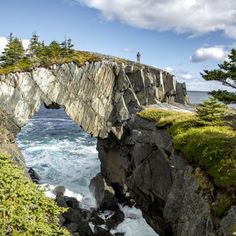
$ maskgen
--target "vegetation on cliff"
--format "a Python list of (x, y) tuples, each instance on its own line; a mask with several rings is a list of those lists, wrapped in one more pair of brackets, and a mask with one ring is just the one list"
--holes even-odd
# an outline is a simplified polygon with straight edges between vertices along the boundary
[[(236, 151), (235, 147), (236, 141), (236, 134), (234, 121), (229, 117), (235, 116), (235, 112), (226, 108), (226, 107), (213, 99), (205, 102), (197, 109), (197, 113), (184, 112), (152, 108), (148, 108), (140, 112), (138, 115), (143, 118), (156, 122), (157, 127), (169, 127), (173, 140), (173, 144), (176, 151), (180, 151), (191, 164), (195, 167), (200, 167), (212, 180), (218, 192), (215, 202), (212, 206), (212, 209), (216, 216), (223, 217), (228, 211), (232, 204), (235, 204), (235, 197), (234, 195), (236, 187)], [(200, 177), (200, 182), (205, 181), (203, 177)], [(206, 188), (203, 192), (212, 190)], [(199, 179), (199, 175), (195, 177)]]
[(45, 45), (44, 41), (40, 41), (38, 36), (35, 32), (32, 36), (28, 49), (25, 50), (23, 47), (22, 41), (16, 37), (11, 33), (8, 39), (8, 43), (5, 48), (0, 59), (1, 62), (0, 67), (0, 74), (7, 74), (12, 72), (25, 71), (32, 69), (32, 68), (41, 66), (44, 67), (48, 67), (54, 64), (61, 64), (71, 62), (75, 62), (82, 66), (85, 62), (98, 61), (102, 59), (99, 56), (92, 53), (73, 50), (73, 45), (71, 39), (66, 39), (61, 44), (56, 41), (52, 41), (49, 45)]
[(225, 187), (236, 186), (236, 151), (235, 147), (236, 139), (236, 133), (231, 124), (225, 117), (228, 117), (226, 108), (214, 100), (206, 101), (202, 106), (198, 108), (197, 114), (157, 109), (152, 108), (146, 109), (139, 113), (140, 117), (150, 120), (155, 121), (159, 127), (170, 125), (170, 131), (173, 137), (173, 143), (176, 150), (182, 152), (189, 161), (202, 167), (212, 178), (215, 184), (220, 187)]
[(53, 200), (46, 197), (43, 191), (26, 176), (23, 169), (18, 166), (6, 156), (0, 153), (0, 235), (51, 235), (70, 235), (68, 231), (59, 227), (58, 218), (59, 215), (63, 210), (57, 206)]
[[(202, 77), (206, 80), (216, 80), (222, 82), (224, 86), (225, 85), (230, 87), (234, 89), (236, 89), (236, 49), (232, 49), (227, 59), (223, 63), (218, 65), (220, 69), (210, 70), (204, 70), (204, 73), (201, 73)], [(222, 102), (231, 103), (236, 103), (236, 92), (231, 92), (219, 90), (218, 91), (214, 91), (210, 92), (211, 95), (216, 98), (222, 101)]]

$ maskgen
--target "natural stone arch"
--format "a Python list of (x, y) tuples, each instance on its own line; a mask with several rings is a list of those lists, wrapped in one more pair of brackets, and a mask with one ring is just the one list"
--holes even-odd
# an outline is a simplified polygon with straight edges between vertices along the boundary
[(42, 101), (50, 107), (50, 103), (58, 106), (63, 107), (65, 111), (73, 121), (82, 126), (83, 129), (94, 136), (99, 136), (104, 137), (108, 128), (107, 123), (108, 118), (111, 114), (112, 110), (112, 98), (115, 79), (115, 75), (111, 64), (100, 63), (90, 64), (80, 67), (72, 63), (59, 66), (53, 66), (49, 69), (41, 68), (37, 68), (30, 72), (26, 72), (10, 74), (6, 76), (2, 76), (0, 88), (1, 94), (1, 110), (13, 118), (15, 123), (21, 128), (27, 121), (39, 108)]
[[(164, 101), (166, 92), (172, 92), (172, 101), (178, 101), (181, 96), (182, 100), (180, 102), (185, 102), (184, 86), (177, 85), (174, 77), (169, 74), (164, 73), (158, 69), (148, 67), (134, 71), (133, 68), (125, 67), (109, 61), (102, 61), (98, 62), (88, 63), (82, 66), (72, 63), (57, 65), (53, 65), (48, 68), (35, 68), (27, 72), (18, 72), (0, 76), (0, 110), (7, 115), (16, 125), (20, 129), (27, 121), (39, 108), (41, 102), (44, 102), (48, 108), (52, 104), (63, 108), (70, 118), (82, 127), (88, 133), (95, 137), (105, 138), (111, 130), (118, 138), (122, 136), (122, 124), (130, 118), (132, 114), (139, 110), (141, 105), (145, 105), (158, 102), (158, 100)], [(179, 88), (177, 92), (176, 87)]]

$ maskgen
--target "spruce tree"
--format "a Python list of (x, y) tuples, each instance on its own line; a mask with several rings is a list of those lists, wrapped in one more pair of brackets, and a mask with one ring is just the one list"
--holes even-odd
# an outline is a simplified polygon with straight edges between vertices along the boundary
[[(208, 80), (214, 80), (222, 82), (222, 84), (230, 87), (234, 89), (236, 89), (236, 49), (232, 49), (229, 55), (228, 54), (228, 59), (223, 62), (223, 63), (218, 65), (219, 69), (211, 70), (204, 70), (204, 73), (201, 73), (203, 79)], [(227, 101), (227, 103), (232, 102), (236, 103), (235, 102), (236, 92), (231, 92), (231, 93), (218, 90), (220, 91), (214, 91), (210, 94), (214, 97), (221, 100), (222, 102)]]
[(227, 106), (222, 103), (221, 103), (217, 100), (213, 98), (209, 99), (211, 100), (207, 100), (202, 103), (197, 109), (197, 121), (199, 124), (206, 125), (218, 125), (223, 123), (224, 116), (225, 118), (226, 116), (226, 112)]
[(68, 56), (72, 54), (73, 54), (74, 50), (73, 49), (74, 45), (72, 43), (72, 39), (68, 39), (68, 41), (65, 37), (65, 39), (60, 45), (62, 48), (62, 55), (64, 56)]
[(60, 57), (62, 53), (62, 49), (60, 45), (57, 41), (53, 40), (55, 41), (52, 41), (48, 47), (49, 51), (48, 54), (49, 52), (50, 57), (55, 58), (56, 58)]
[(39, 41), (39, 37), (35, 31), (32, 35), (32, 37), (30, 41), (29, 49), (31, 56), (36, 57), (38, 57), (39, 59), (42, 50), (43, 44)]
[(2, 53), (2, 55), (0, 59), (2, 62), (4, 66), (11, 65), (13, 65), (20, 61), (20, 60), (24, 58), (25, 51), (21, 40), (16, 37), (11, 33), (10, 34), (8, 38), (8, 42)]

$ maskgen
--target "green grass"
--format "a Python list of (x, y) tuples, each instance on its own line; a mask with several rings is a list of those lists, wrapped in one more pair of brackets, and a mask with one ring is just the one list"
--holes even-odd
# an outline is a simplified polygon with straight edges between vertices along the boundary
[(220, 187), (225, 187), (236, 186), (236, 132), (230, 127), (222, 124), (221, 126), (200, 126), (197, 121), (196, 115), (189, 113), (170, 111), (159, 109), (146, 109), (138, 114), (141, 117), (156, 122), (158, 127), (162, 127), (168, 125), (170, 126), (170, 131), (173, 138), (173, 143), (175, 150), (180, 151), (184, 154), (185, 158), (189, 160), (190, 162), (203, 168), (208, 175), (212, 177), (214, 184)]
[(80, 51), (75, 51), (72, 55), (50, 58), (44, 58), (43, 60), (39, 60), (31, 59), (33, 60), (27, 59), (22, 60), (14, 65), (0, 67), (0, 75), (7, 74), (14, 72), (28, 71), (32, 69), (34, 67), (40, 67), (40, 66), (44, 67), (48, 67), (54, 64), (62, 64), (72, 62), (78, 63), (76, 64), (80, 65), (84, 65), (86, 61), (87, 62), (92, 62), (101, 61), (100, 57), (95, 55), (92, 53)]
[[(205, 177), (210, 176), (217, 189), (221, 189), (217, 195), (217, 199), (212, 209), (216, 216), (221, 218), (226, 215), (231, 206), (235, 201), (232, 197), (236, 187), (236, 133), (231, 126), (227, 125), (224, 121), (215, 123), (215, 125), (202, 125), (199, 121), (199, 117), (195, 114), (183, 112), (170, 111), (159, 109), (148, 108), (140, 112), (138, 115), (145, 119), (156, 122), (157, 127), (168, 127), (172, 136), (175, 150), (180, 151), (191, 164), (196, 167), (201, 167), (195, 169), (195, 174), (198, 181), (199, 187), (203, 194), (210, 191), (209, 181)], [(208, 174), (205, 176), (204, 172)]]
[(7, 156), (0, 154), (0, 235), (25, 236), (30, 235), (43, 235), (47, 236), (56, 235), (70, 235), (67, 230), (60, 228), (58, 222), (58, 215), (63, 211), (55, 204), (54, 200), (47, 198), (42, 190), (26, 176), (22, 168), (13, 163)]
[(216, 207), (215, 210), (216, 215), (221, 218), (225, 216), (226, 213), (230, 208), (233, 202), (232, 197), (231, 197), (224, 193), (220, 193), (222, 194), (219, 194)]

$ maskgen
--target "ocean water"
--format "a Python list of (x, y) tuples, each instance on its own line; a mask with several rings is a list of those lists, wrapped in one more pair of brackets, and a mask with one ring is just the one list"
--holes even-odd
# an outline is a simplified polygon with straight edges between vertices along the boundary
[(203, 101), (208, 99), (210, 96), (209, 97), (208, 92), (200, 91), (188, 91), (188, 95), (190, 102), (190, 103), (194, 104), (198, 104), (203, 102)]
[[(81, 207), (88, 208), (95, 207), (95, 201), (89, 190), (89, 185), (90, 181), (100, 170), (100, 163), (96, 149), (96, 139), (91, 137), (87, 134), (66, 115), (63, 109), (53, 110), (48, 110), (41, 106), (39, 111), (28, 122), (17, 136), (17, 142), (25, 158), (27, 167), (33, 167), (41, 178), (40, 183), (47, 187), (46, 196), (53, 197), (52, 191), (56, 185), (62, 185), (66, 187), (66, 195), (76, 197), (81, 203)], [(122, 207), (126, 217), (124, 221), (120, 224), (115, 232), (125, 232), (125, 236), (155, 236), (157, 235), (151, 227), (145, 221), (140, 210), (134, 208)]]

